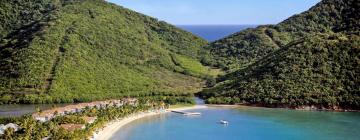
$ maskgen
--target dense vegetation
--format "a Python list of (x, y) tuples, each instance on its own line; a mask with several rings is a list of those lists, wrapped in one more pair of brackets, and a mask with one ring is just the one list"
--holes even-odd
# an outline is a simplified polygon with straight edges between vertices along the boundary
[[(113, 106), (109, 106), (105, 108), (97, 109), (99, 108), (87, 108), (81, 112), (77, 113), (73, 113), (65, 116), (58, 116), (54, 118), (49, 121), (44, 123), (34, 120), (31, 116), (27, 115), (23, 116), (19, 118), (0, 118), (0, 124), (15, 123), (20, 126), (20, 131), (15, 132), (12, 128), (5, 130), (5, 134), (0, 136), (0, 139), (9, 140), (38, 140), (46, 138), (57, 140), (78, 140), (91, 138), (95, 132), (104, 128), (107, 123), (114, 120), (122, 118), (135, 113), (149, 110), (158, 109), (162, 102), (151, 102), (151, 104), (145, 105), (149, 100), (145, 101), (144, 99), (139, 106), (132, 106), (126, 105), (119, 107)], [(85, 124), (87, 128), (71, 131), (66, 130), (60, 127), (61, 124), (70, 124)], [(91, 117), (97, 117), (96, 121), (92, 124), (88, 124), (80, 117), (84, 116)]]
[[(120, 98), (125, 96), (144, 97), (155, 100), (164, 100), (169, 103), (184, 102), (193, 102), (189, 93), (196, 93), (205, 85), (212, 87), (199, 93), (208, 103), (245, 104), (258, 104), (266, 106), (285, 107), (315, 106), (319, 108), (331, 108), (360, 109), (359, 70), (360, 3), (356, 0), (324, 0), (306, 12), (294, 16), (276, 25), (266, 25), (240, 32), (207, 45), (203, 39), (158, 20), (100, 0), (9, 0), (0, 2), (0, 103), (43, 103), (82, 102), (112, 98)], [(229, 73), (216, 79), (213, 79), (222, 71), (209, 68), (218, 66)], [(207, 79), (206, 83), (201, 79)]]
[(248, 29), (232, 35), (226, 38), (219, 40), (208, 45), (203, 53), (208, 55), (203, 56), (202, 62), (206, 64), (220, 67), (224, 69), (237, 70), (235, 69), (244, 68), (259, 60), (270, 53), (275, 51), (293, 41), (313, 33), (334, 33), (344, 32), (350, 34), (359, 34), (359, 28), (360, 21), (358, 20), (360, 16), (359, 11), (360, 5), (357, 0), (324, 0), (307, 11), (298, 15), (295, 15), (284, 21), (276, 25), (269, 25), (263, 26), (253, 29)]
[(229, 70), (230, 73), (218, 79), (218, 83), (214, 88), (208, 89), (199, 94), (201, 96), (206, 99), (208, 103), (218, 103), (235, 104), (239, 103), (248, 104), (259, 104), (264, 106), (279, 107), (291, 107), (295, 108), (303, 106), (315, 106), (316, 108), (343, 109), (360, 109), (360, 74), (360, 39), (360, 3), (355, 0), (323, 0), (308, 11), (292, 17), (277, 25), (262, 26), (254, 29), (249, 29), (213, 43), (208, 46), (209, 51), (204, 53), (210, 54), (214, 57), (204, 57), (202, 62), (211, 65), (217, 66)]
[(158, 20), (101, 0), (14, 0), (2, 1), (0, 7), (0, 103), (40, 103), (81, 102), (128, 96), (146, 96), (156, 94), (166, 94), (193, 93), (200, 90), (203, 85), (201, 78), (210, 78), (218, 73), (204, 66), (198, 61), (200, 48), (207, 43), (204, 40), (187, 32), (180, 30), (173, 26)]

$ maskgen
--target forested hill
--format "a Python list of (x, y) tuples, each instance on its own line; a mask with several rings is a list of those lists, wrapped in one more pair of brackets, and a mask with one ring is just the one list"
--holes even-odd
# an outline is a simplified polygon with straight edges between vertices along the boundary
[(200, 95), (207, 99), (207, 103), (218, 103), (235, 104), (239, 103), (248, 104), (254, 104), (273, 107), (282, 107), (301, 108), (307, 106), (313, 106), (313, 108), (342, 109), (360, 109), (360, 19), (360, 3), (356, 0), (323, 0), (308, 11), (292, 17), (277, 25), (264, 26), (240, 32), (229, 37), (212, 43), (208, 48), (215, 58), (207, 58), (205, 62), (227, 68), (232, 72), (219, 79), (219, 83), (214, 87), (203, 91)]
[(195, 92), (202, 87), (202, 78), (207, 76), (211, 73), (197, 61), (199, 49), (208, 42), (200, 38), (166, 23), (119, 6), (100, 0), (0, 0), (0, 7), (0, 103), (41, 103), (64, 102), (80, 102), (128, 96), (164, 95), (175, 95)]
[(360, 22), (359, 23), (360, 13), (359, 15), (360, 3), (356, 0), (323, 0), (315, 6), (303, 13), (293, 16), (277, 25), (269, 25), (263, 26), (253, 29), (248, 29), (232, 35), (226, 38), (217, 41), (210, 44), (207, 49), (211, 55), (204, 55), (202, 62), (206, 64), (224, 68), (225, 69), (235, 70), (239, 68), (244, 68), (269, 54), (295, 40), (313, 33), (338, 33), (359, 34)]

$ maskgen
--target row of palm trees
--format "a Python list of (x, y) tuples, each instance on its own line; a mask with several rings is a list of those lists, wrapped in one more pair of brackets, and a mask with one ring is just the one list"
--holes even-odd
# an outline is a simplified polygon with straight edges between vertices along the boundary
[[(160, 102), (150, 101), (145, 101), (147, 102), (140, 103), (136, 106), (126, 105), (118, 107), (116, 106), (107, 106), (99, 109), (97, 108), (85, 108), (82, 112), (70, 114), (66, 116), (59, 116), (47, 122), (42, 123), (33, 119), (30, 115), (27, 115), (17, 119), (15, 123), (20, 125), (21, 130), (16, 132), (11, 129), (6, 130), (4, 135), (0, 135), (0, 139), (11, 140), (34, 140), (46, 138), (49, 138), (57, 140), (64, 139), (87, 139), (91, 137), (93, 133), (104, 128), (107, 122), (114, 120), (119, 119), (134, 113), (141, 112), (148, 110), (161, 108), (159, 106), (164, 106), (164, 102)], [(82, 122), (77, 120), (82, 116), (97, 117), (97, 119), (94, 123), (90, 124), (86, 124), (86, 128), (82, 130), (68, 131), (60, 127), (60, 124), (66, 122)]]

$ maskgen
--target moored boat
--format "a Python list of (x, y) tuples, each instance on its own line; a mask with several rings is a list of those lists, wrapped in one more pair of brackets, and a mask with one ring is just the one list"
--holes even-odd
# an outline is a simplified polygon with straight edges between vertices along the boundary
[(226, 124), (225, 125), (229, 124), (229, 122), (225, 120), (220, 120), (221, 125), (222, 124)]

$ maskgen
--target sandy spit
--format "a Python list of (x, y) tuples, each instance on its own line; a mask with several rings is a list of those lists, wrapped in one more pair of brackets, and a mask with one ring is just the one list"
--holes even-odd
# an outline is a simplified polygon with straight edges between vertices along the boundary
[(197, 109), (205, 108), (208, 106), (202, 105), (198, 105), (190, 107), (185, 107), (170, 109), (160, 112), (161, 111), (153, 112), (142, 112), (135, 114), (129, 116), (118, 120), (112, 121), (107, 124), (105, 128), (104, 128), (97, 134), (95, 134), (95, 139), (92, 140), (106, 140), (110, 139), (113, 135), (114, 134), (124, 126), (129, 123), (138, 119), (140, 119), (146, 117), (162, 114), (171, 112), (172, 111), (182, 111), (186, 110)]

